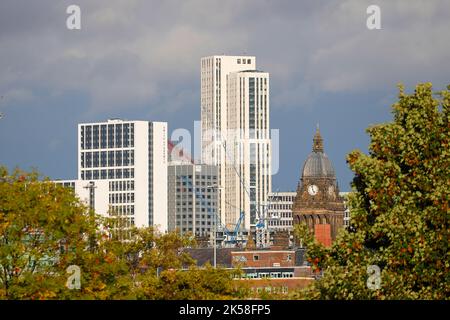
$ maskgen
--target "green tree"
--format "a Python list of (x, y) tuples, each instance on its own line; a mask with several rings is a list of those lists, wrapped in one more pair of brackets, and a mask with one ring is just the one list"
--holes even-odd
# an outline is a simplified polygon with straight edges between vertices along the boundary
[[(176, 232), (161, 233), (155, 228), (131, 228), (126, 220), (114, 215), (107, 219), (101, 218), (83, 204), (75, 195), (73, 191), (42, 178), (35, 171), (28, 173), (17, 169), (10, 173), (5, 167), (0, 167), (0, 299), (227, 299), (245, 296), (233, 279), (234, 272), (210, 267), (198, 268), (192, 258), (183, 248), (196, 246), (194, 238), (188, 235), (181, 235)], [(74, 265), (80, 268), (80, 289), (69, 289), (66, 285), (69, 275), (66, 268)]]
[(134, 299), (168, 300), (173, 299), (230, 299), (245, 296), (245, 290), (240, 288), (233, 279), (234, 275), (239, 274), (241, 271), (231, 271), (219, 268), (215, 269), (210, 266), (196, 267), (195, 260), (183, 249), (196, 246), (195, 238), (190, 235), (182, 235), (177, 232), (160, 233), (156, 228), (150, 227), (148, 228), (130, 228), (130, 237), (128, 241), (110, 241), (107, 246), (114, 252), (115, 256), (126, 264), (132, 285), (132, 289), (128, 297)]
[(71, 265), (81, 265), (81, 260), (93, 252), (92, 243), (96, 243), (98, 221), (95, 215), (79, 202), (71, 190), (59, 186), (49, 181), (41, 181), (37, 172), (26, 173), (16, 168), (10, 175), (5, 167), (0, 167), (0, 298), (19, 299), (45, 299), (57, 297), (63, 290), (68, 290), (65, 286), (68, 275), (65, 270)]
[(193, 266), (186, 270), (174, 269), (163, 270), (157, 277), (153, 274), (147, 274), (141, 278), (142, 280), (136, 294), (136, 298), (141, 299), (185, 300), (217, 300), (242, 299), (248, 296), (249, 290), (232, 279), (241, 273), (239, 270), (228, 270), (220, 268), (216, 269), (209, 265), (204, 266), (206, 267), (201, 268)]
[[(450, 260), (449, 249), (450, 235), (449, 210), (450, 188), (450, 150), (449, 146), (450, 128), (449, 116), (450, 100), (450, 87), (433, 95), (431, 83), (417, 85), (414, 94), (406, 94), (400, 85), (399, 101), (393, 105), (394, 122), (369, 127), (368, 132), (371, 138), (368, 156), (357, 150), (350, 153), (347, 158), (350, 167), (355, 173), (353, 193), (350, 197), (351, 225), (347, 231), (342, 232), (330, 249), (315, 243), (303, 226), (296, 232), (308, 245), (308, 258), (314, 269), (324, 271), (323, 277), (317, 281), (305, 292), (299, 293), (297, 297), (329, 299), (448, 299), (450, 295)], [(367, 284), (375, 284), (373, 274), (368, 274), (367, 267), (375, 264), (381, 270), (379, 287)]]

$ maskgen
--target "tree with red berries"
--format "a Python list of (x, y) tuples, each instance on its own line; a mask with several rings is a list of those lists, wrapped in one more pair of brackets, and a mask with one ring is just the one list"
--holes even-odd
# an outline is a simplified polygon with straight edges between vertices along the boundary
[(347, 161), (355, 176), (352, 184), (353, 192), (349, 198), (351, 217), (351, 227), (341, 233), (331, 248), (325, 248), (316, 243), (304, 227), (299, 227), (297, 233), (308, 247), (308, 258), (315, 270), (323, 271), (323, 276), (298, 297), (329, 299), (448, 299), (450, 295), (450, 255), (449, 251), (450, 235), (450, 124), (449, 119), (450, 97), (450, 86), (445, 90), (433, 94), (431, 83), (418, 84), (413, 94), (406, 94), (400, 85), (399, 100), (393, 106), (394, 121), (370, 127), (367, 131), (371, 138), (368, 156), (357, 150), (348, 154)]
[[(18, 169), (9, 172), (6, 168), (0, 166), (0, 299), (107, 299), (127, 297), (131, 289), (128, 266), (110, 247), (111, 243), (108, 230), (108, 221), (97, 215), (78, 198), (72, 189), (63, 187), (40, 176), (36, 171), (28, 172)], [(79, 277), (79, 285), (71, 286), (73, 277)], [(77, 268), (79, 272), (76, 275), (73, 268)]]

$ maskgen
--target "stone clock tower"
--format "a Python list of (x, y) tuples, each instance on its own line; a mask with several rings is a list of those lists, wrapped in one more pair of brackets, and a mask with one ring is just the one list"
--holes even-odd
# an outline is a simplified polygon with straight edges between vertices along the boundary
[(317, 240), (325, 245), (329, 246), (336, 237), (339, 229), (343, 227), (343, 219), (345, 210), (343, 200), (339, 195), (339, 191), (334, 169), (328, 157), (324, 152), (323, 141), (318, 126), (313, 141), (313, 149), (304, 163), (300, 181), (298, 185), (297, 194), (292, 208), (294, 224), (306, 223), (315, 236)]

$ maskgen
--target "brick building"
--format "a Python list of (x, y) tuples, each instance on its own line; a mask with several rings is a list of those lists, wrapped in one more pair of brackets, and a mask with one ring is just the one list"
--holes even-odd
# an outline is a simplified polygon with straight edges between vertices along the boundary
[(292, 208), (293, 214), (294, 224), (305, 223), (314, 234), (317, 240), (325, 245), (329, 246), (336, 237), (339, 231), (343, 226), (343, 222), (345, 209), (343, 200), (339, 195), (339, 189), (334, 169), (327, 155), (324, 152), (323, 141), (318, 127), (316, 133), (313, 139), (313, 149), (304, 163), (301, 178), (297, 190), (297, 194)]
[[(314, 281), (315, 277), (310, 268), (306, 263), (304, 257), (305, 253), (305, 249), (287, 250), (248, 250), (232, 248), (217, 248), (217, 264), (222, 267), (230, 269), (240, 268), (244, 274), (235, 281), (244, 281), (252, 289), (256, 292), (263, 290), (267, 292), (285, 294), (292, 290), (302, 288)], [(212, 263), (213, 259), (213, 250), (209, 248), (188, 249), (189, 254), (197, 261), (197, 266), (202, 266), (206, 263)]]

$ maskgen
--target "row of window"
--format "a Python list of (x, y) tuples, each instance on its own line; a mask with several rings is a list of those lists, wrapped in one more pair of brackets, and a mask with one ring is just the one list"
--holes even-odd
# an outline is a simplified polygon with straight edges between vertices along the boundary
[(81, 152), (81, 168), (88, 168), (109, 167), (132, 166), (134, 165), (134, 150), (119, 150), (115, 151), (107, 151), (85, 152)]
[[(121, 216), (125, 216), (134, 215), (135, 211), (135, 209), (134, 205), (114, 205), (110, 207), (110, 215), (114, 216), (116, 215)], [(132, 218), (133, 224), (134, 226), (134, 218)]]
[[(204, 186), (209, 188), (202, 188), (203, 191), (211, 191), (215, 189), (211, 184), (210, 182), (201, 181), (196, 183), (197, 187), (198, 185)], [(179, 181), (175, 184), (178, 186), (191, 186), (193, 185), (189, 182), (184, 181), (184, 182)], [(198, 188), (197, 189), (197, 191), (199, 191)]]
[[(196, 198), (201, 199), (199, 198), (206, 199), (206, 195), (208, 199), (212, 198), (210, 194), (214, 194), (215, 192), (214, 191), (210, 191), (210, 188), (201, 188), (201, 192), (203, 193), (207, 193), (207, 195), (203, 194), (204, 195), (196, 194)], [(176, 192), (188, 192), (192, 193), (193, 192), (193, 188), (178, 188), (177, 187)], [(196, 192), (200, 192), (200, 188), (196, 188)]]
[[(192, 198), (193, 194), (191, 193), (183, 193), (181, 194), (177, 194), (176, 196), (177, 200), (182, 200), (180, 199), (187, 200), (188, 200)], [(217, 195), (213, 194), (205, 194), (207, 195), (196, 194), (196, 199), (215, 199)], [(200, 192), (198, 189), (197, 192)], [(204, 200), (202, 203), (203, 204)]]
[[(200, 209), (195, 210), (201, 212), (214, 213), (216, 211), (215, 208), (202, 208)], [(193, 209), (192, 206), (188, 208), (177, 208), (177, 212), (192, 212), (194, 211), (194, 207)]]
[(251, 64), (251, 59), (244, 59), (238, 58), (237, 60), (237, 64), (242, 64), (240, 63), (245, 64)]
[(56, 182), (56, 184), (60, 185), (65, 188), (73, 188), (74, 190), (75, 186), (75, 182)]
[[(260, 256), (258, 254), (254, 254), (253, 257), (253, 261), (258, 261), (260, 260)], [(290, 261), (292, 260), (292, 256), (291, 254), (287, 254), (286, 257), (286, 261)], [(241, 256), (235, 256), (235, 260), (240, 260), (238, 259), (243, 257)]]
[[(197, 201), (196, 204), (198, 206), (202, 205), (203, 206), (211, 206), (211, 205), (215, 206), (217, 202), (203, 201), (201, 203)], [(178, 206), (192, 206), (193, 204), (193, 202), (191, 201), (177, 201), (176, 204)], [(208, 200), (210, 197), (211, 196), (208, 196)]]
[(249, 288), (254, 292), (256, 291), (259, 295), (260, 294), (263, 292), (278, 294), (288, 294), (289, 288), (286, 286), (275, 287), (269, 286), (265, 286), (267, 287), (253, 287)]
[(125, 169), (113, 169), (91, 170), (82, 170), (81, 173), (81, 179), (84, 180), (88, 180), (111, 179), (123, 179), (134, 178), (134, 169), (132, 168), (127, 168)]
[(110, 193), (109, 196), (109, 202), (110, 204), (123, 203), (134, 203), (135, 197), (134, 198), (134, 193)]
[(126, 180), (124, 181), (110, 181), (109, 184), (109, 191), (133, 191), (134, 189), (134, 180)]
[(283, 212), (275, 211), (271, 211), (269, 208), (268, 214), (269, 212), (269, 216), (271, 216), (273, 218), (292, 218), (292, 211)]
[(272, 202), (269, 206), (269, 210), (291, 210), (293, 205), (292, 203), (288, 204), (278, 203), (274, 203)]
[(247, 273), (242, 276), (244, 278), (253, 279), (272, 278), (293, 278), (294, 276), (294, 272), (256, 272), (254, 273)]
[[(216, 180), (217, 178), (217, 176), (215, 175), (196, 175), (195, 178), (197, 180), (201, 179), (205, 180), (206, 179), (210, 180), (211, 179)], [(186, 181), (187, 179), (192, 180), (193, 175), (190, 175), (186, 176), (177, 176), (177, 180), (182, 181)]]
[[(195, 230), (195, 234), (198, 235), (208, 235), (211, 231), (211, 229), (209, 228), (196, 228)], [(183, 233), (190, 232), (194, 231), (192, 227), (189, 228), (183, 228), (181, 229)]]
[(295, 197), (296, 196), (275, 196), (277, 195), (273, 196), (273, 201), (276, 202), (288, 202), (292, 203), (294, 201)]
[(292, 220), (277, 220), (279, 221), (275, 220), (277, 221), (269, 221), (269, 226), (292, 226)]
[(81, 150), (90, 149), (123, 148), (134, 147), (134, 123), (126, 123), (122, 124), (85, 125), (81, 127), (80, 138)]
[[(188, 220), (184, 220), (182, 221), (178, 221), (176, 222), (177, 226), (184, 224), (189, 224), (193, 222)], [(203, 225), (207, 225), (210, 226), (211, 224), (211, 222), (209, 221), (197, 221), (196, 224), (201, 225), (199, 224)]]

